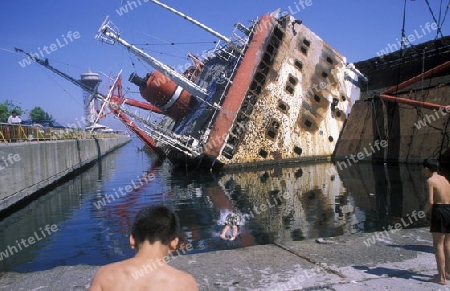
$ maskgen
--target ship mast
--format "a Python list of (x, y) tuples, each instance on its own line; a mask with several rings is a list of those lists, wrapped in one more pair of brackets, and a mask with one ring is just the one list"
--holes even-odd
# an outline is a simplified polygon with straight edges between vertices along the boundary
[(185, 14), (167, 5), (156, 0), (148, 0), (174, 13), (178, 15), (196, 25), (203, 29), (209, 33), (224, 41), (230, 46), (235, 49), (237, 49), (237, 47), (235, 43), (231, 40), (225, 36), (205, 25)]
[[(103, 41), (109, 44), (113, 44), (116, 42), (120, 44), (126, 48), (132, 53), (149, 64), (150, 65), (163, 73), (172, 80), (178, 85), (187, 91), (195, 97), (201, 101), (208, 103), (204, 100), (208, 97), (208, 92), (203, 88), (197, 85), (182, 75), (174, 70), (130, 43), (120, 37), (120, 33), (113, 23), (106, 17), (99, 29), (97, 34), (95, 38)], [(216, 106), (209, 104), (214, 107)]]

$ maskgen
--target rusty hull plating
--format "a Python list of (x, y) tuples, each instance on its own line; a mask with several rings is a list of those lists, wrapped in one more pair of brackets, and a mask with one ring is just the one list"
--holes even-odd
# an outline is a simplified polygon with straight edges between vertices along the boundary
[(205, 147), (205, 152), (215, 157), (222, 163), (229, 166), (256, 162), (269, 163), (291, 160), (326, 159), (332, 155), (341, 130), (354, 102), (359, 98), (359, 73), (347, 66), (345, 58), (328, 45), (306, 27), (291, 17), (286, 17), (281, 21), (267, 15), (261, 19), (234, 79), (239, 81), (232, 83)]

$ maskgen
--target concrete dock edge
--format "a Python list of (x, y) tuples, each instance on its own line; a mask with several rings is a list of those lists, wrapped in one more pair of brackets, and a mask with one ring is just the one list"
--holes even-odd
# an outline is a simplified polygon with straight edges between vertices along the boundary
[(108, 138), (78, 139), (36, 142), (23, 142), (4, 144), (0, 144), (0, 213), (37, 192), (53, 184), (78, 169), (89, 164), (104, 155), (128, 143), (131, 139), (127, 135)]
[[(321, 290), (390, 290), (394, 291), (403, 290), (415, 291), (432, 290), (450, 290), (449, 286), (443, 286), (428, 281), (437, 272), (431, 236), (427, 227), (414, 229), (403, 229), (382, 237), (381, 232), (350, 234), (326, 239), (333, 244), (318, 243), (315, 239), (282, 243), (283, 248), (273, 244), (177, 256), (171, 260), (169, 264), (193, 275), (201, 291), (252, 290), (266, 291)], [(50, 270), (27, 273), (8, 272), (0, 275), (1, 290), (87, 290), (98, 266), (77, 265), (75, 266), (60, 266)]]

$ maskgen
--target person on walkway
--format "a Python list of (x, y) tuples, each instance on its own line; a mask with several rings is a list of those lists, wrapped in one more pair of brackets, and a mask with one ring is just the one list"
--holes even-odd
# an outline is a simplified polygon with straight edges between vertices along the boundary
[(13, 109), (10, 117), (9, 115), (8, 122), (10, 124), (20, 124), (21, 122), (21, 118), (18, 116), (16, 111), (14, 110)]
[(170, 260), (169, 253), (175, 250), (178, 244), (179, 224), (177, 215), (165, 206), (160, 205), (158, 206), (148, 206), (139, 211), (131, 228), (130, 241), (131, 248), (136, 250), (135, 256), (129, 259), (104, 266), (99, 269), (94, 277), (89, 290), (94, 291), (106, 290), (110, 291), (135, 290), (177, 290), (198, 291), (197, 283), (191, 275), (167, 265), (167, 262)]
[(432, 235), (438, 272), (438, 275), (431, 280), (442, 285), (446, 285), (446, 279), (450, 279), (450, 182), (443, 176), (438, 174), (439, 164), (438, 159), (430, 158), (423, 161), (424, 170), (424, 174), (427, 179), (426, 181), (428, 192), (428, 198), (425, 206), (424, 211), (430, 219), (430, 231)]

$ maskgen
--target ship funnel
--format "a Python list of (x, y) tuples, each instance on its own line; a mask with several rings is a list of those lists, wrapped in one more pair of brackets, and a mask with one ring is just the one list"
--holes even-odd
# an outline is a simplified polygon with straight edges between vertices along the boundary
[(200, 101), (206, 103), (212, 107), (216, 108), (217, 106), (208, 103), (204, 100), (208, 97), (207, 91), (203, 88), (194, 83), (182, 75), (163, 63), (151, 56), (135, 46), (120, 38), (120, 33), (117, 27), (107, 18), (103, 22), (98, 31), (95, 37), (96, 39), (109, 44), (113, 44), (117, 42), (139, 58), (143, 60), (156, 69), (161, 72), (167, 77), (173, 81)]
[(146, 86), (146, 80), (144, 78), (140, 77), (135, 73), (132, 73), (129, 78), (128, 80), (132, 83), (141, 88), (142, 87)]

